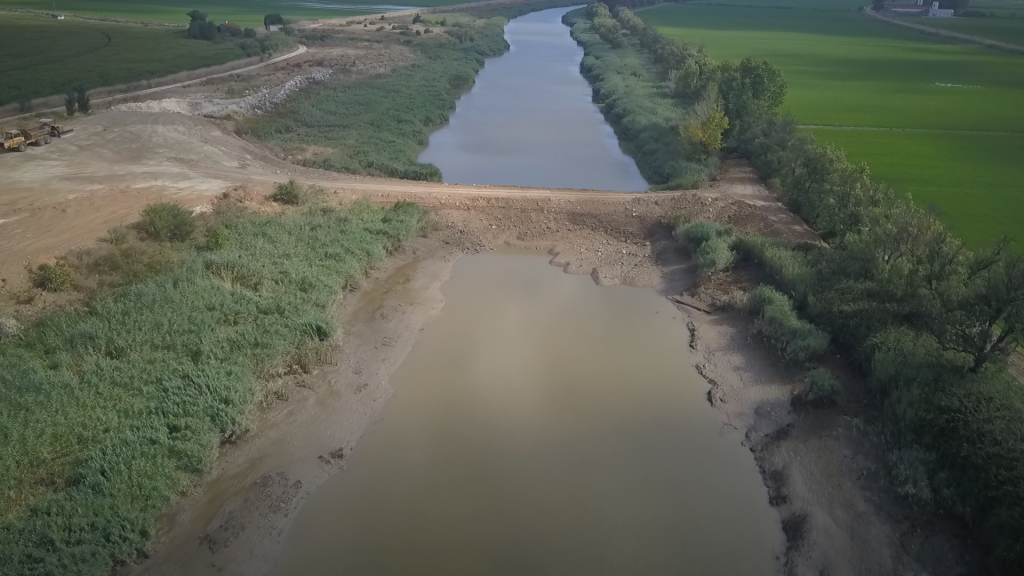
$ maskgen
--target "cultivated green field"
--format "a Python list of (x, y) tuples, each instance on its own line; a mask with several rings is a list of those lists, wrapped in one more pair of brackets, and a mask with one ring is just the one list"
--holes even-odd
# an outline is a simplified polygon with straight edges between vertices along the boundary
[(866, 161), (873, 172), (898, 190), (910, 193), (920, 205), (933, 207), (966, 240), (977, 246), (1003, 233), (1017, 233), (1024, 218), (1024, 189), (1019, 159), (1024, 152), (1024, 59), (935, 42), (926, 36), (875, 21), (855, 12), (704, 5), (668, 5), (640, 12), (640, 16), (674, 38), (704, 44), (712, 58), (737, 60), (748, 55), (769, 60), (782, 68), (790, 88), (784, 109), (806, 126), (831, 126), (923, 129), (927, 132), (814, 130), (822, 138), (845, 147), (853, 160)]
[(814, 129), (814, 133), (822, 140), (832, 142), (845, 149), (849, 156), (867, 162), (874, 174), (898, 190), (909, 193), (922, 205), (936, 211), (956, 234), (973, 246), (983, 245), (1000, 232), (1015, 232), (1019, 240), (1024, 240), (1021, 220), (1024, 201), (1024, 164), (1020, 160), (1024, 145), (1024, 134), (998, 134), (916, 131), (899, 132), (874, 130)]
[[(75, 0), (57, 3), (57, 10), (68, 14), (88, 15), (189, 24), (185, 13), (196, 8), (208, 14), (211, 21), (220, 22), (227, 20), (241, 25), (254, 27), (263, 25), (263, 16), (268, 13), (280, 13), (287, 18), (303, 19), (340, 17), (381, 12), (409, 7), (448, 5), (462, 3), (458, 0), (409, 0), (393, 1), (369, 0), (306, 2), (299, 0), (268, 0), (257, 2), (249, 0)], [(52, 0), (0, 0), (0, 8), (24, 8), (51, 12), (53, 8)]]
[(0, 106), (17, 101), (23, 97), (31, 98), (63, 93), (73, 86), (83, 84), (89, 88), (114, 85), (160, 77), (182, 71), (221, 64), (244, 57), (244, 53), (234, 44), (205, 42), (186, 38), (184, 30), (82, 21), (72, 19), (59, 21), (32, 15), (4, 13), (0, 20)]

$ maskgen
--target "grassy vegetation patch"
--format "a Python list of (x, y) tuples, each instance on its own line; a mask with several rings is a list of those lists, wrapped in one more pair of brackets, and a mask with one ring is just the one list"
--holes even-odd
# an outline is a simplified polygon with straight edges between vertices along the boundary
[(636, 46), (635, 40), (624, 37), (614, 47), (603, 38), (581, 10), (570, 12), (563, 20), (572, 27), (571, 34), (584, 50), (581, 72), (594, 88), (594, 101), (613, 128), (623, 149), (634, 159), (643, 177), (655, 189), (691, 189), (704, 184), (717, 170), (717, 159), (696, 160), (689, 152), (680, 131), (689, 116), (689, 110), (679, 104), (669, 91), (666, 79), (652, 59)]
[(60, 94), (77, 85), (93, 88), (157, 78), (178, 72), (222, 64), (246, 56), (237, 46), (226, 42), (211, 43), (187, 39), (184, 30), (91, 22), (71, 19), (58, 21), (37, 16), (4, 13), (0, 19), (0, 76), (0, 105), (31, 98)]
[(218, 441), (245, 432), (247, 415), (260, 393), (260, 378), (297, 353), (331, 337), (335, 328), (326, 313), (339, 291), (385, 257), (388, 251), (418, 230), (425, 214), (417, 205), (402, 203), (388, 209), (366, 202), (346, 208), (311, 206), (276, 216), (230, 211), (216, 213), (191, 245), (183, 246), (163, 271), (145, 280), (107, 292), (79, 311), (55, 312), (0, 343), (0, 486), (0, 565), (5, 573), (25, 575), (100, 575), (139, 552), (153, 533), (156, 518), (189, 479), (205, 472)]

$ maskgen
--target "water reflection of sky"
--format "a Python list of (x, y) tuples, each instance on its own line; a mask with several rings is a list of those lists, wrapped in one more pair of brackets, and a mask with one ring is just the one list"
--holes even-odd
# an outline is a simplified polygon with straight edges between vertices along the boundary
[(365, 12), (375, 13), (412, 10), (416, 7), (398, 5), (380, 4), (355, 4), (328, 2), (321, 2), (301, 0), (297, 1), (282, 0), (278, 0), (272, 3), (278, 5), (314, 9)]

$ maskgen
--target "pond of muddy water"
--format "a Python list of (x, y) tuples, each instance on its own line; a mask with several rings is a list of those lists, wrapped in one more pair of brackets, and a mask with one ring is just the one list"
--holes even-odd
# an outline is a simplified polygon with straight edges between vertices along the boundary
[(758, 470), (741, 437), (706, 400), (707, 385), (696, 372), (681, 314), (654, 290), (598, 286), (587, 276), (569, 276), (537, 255), (491, 254), (462, 257), (442, 289), (446, 304), (390, 381), (396, 391), (352, 452), (345, 471), (333, 477), (305, 503), (285, 541), (284, 553), (272, 574), (289, 576), (342, 574), (357, 576), (408, 575), (640, 575), (761, 576), (776, 573), (783, 544), (778, 516), (770, 507)]
[(440, 167), (445, 183), (634, 191), (645, 191), (648, 186), (631, 158), (622, 152), (615, 134), (592, 101), (592, 89), (578, 71), (584, 52), (571, 37), (561, 18), (571, 8), (560, 8), (536, 12), (513, 20), (506, 26), (505, 36), (511, 47), (508, 53), (487, 61), (472, 90), (460, 99), (448, 125), (434, 133), (419, 160)]

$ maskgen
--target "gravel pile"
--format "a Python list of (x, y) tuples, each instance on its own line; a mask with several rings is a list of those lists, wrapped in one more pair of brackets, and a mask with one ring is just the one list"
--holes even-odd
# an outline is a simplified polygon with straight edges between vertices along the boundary
[(232, 112), (248, 115), (258, 115), (270, 111), (276, 105), (311, 83), (326, 81), (331, 76), (332, 70), (319, 68), (307, 74), (293, 78), (278, 86), (265, 88), (248, 93), (241, 99), (217, 99), (208, 97), (172, 98), (135, 103), (126, 103), (113, 106), (111, 110), (120, 111), (158, 113), (177, 113), (194, 116), (221, 117)]
[(330, 69), (316, 69), (311, 73), (293, 78), (281, 85), (276, 87), (265, 88), (248, 95), (239, 101), (236, 105), (243, 113), (253, 115), (261, 114), (272, 110), (275, 105), (283, 101), (296, 92), (311, 83), (327, 81), (332, 73)]

